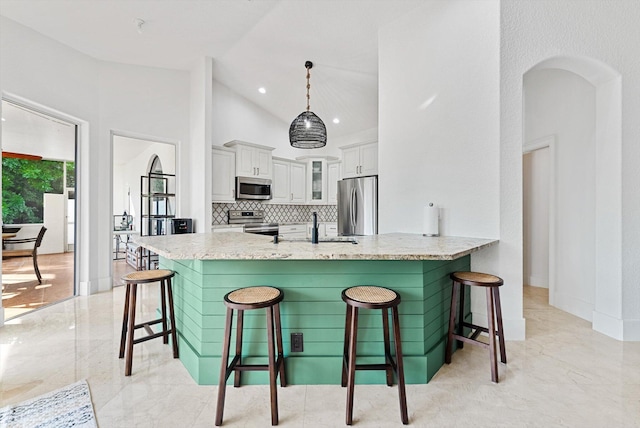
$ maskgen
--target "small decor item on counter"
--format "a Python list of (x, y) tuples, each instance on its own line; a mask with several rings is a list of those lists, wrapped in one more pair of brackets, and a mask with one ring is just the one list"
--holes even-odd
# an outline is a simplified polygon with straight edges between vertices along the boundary
[(423, 235), (424, 236), (436, 237), (439, 236), (439, 208), (432, 203), (430, 203), (424, 207)]
[(310, 77), (310, 70), (313, 66), (312, 61), (305, 61), (305, 67), (307, 70), (306, 78), (307, 82), (307, 105), (306, 110), (294, 119), (290, 126), (289, 132), (290, 142), (291, 146), (296, 148), (309, 149), (320, 148), (326, 146), (327, 136), (326, 127), (322, 120), (310, 110), (310, 97), (309, 93), (310, 85), (309, 81)]

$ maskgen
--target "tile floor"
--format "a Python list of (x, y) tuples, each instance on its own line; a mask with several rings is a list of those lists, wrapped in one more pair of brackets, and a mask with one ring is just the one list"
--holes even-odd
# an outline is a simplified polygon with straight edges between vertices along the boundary
[[(640, 427), (640, 343), (619, 342), (591, 330), (589, 323), (547, 305), (546, 290), (526, 287), (525, 314), (527, 321), (527, 341), (507, 343), (508, 366), (500, 365), (500, 384), (491, 384), (487, 354), (482, 349), (468, 346), (456, 353), (450, 366), (445, 365), (427, 385), (407, 385), (410, 426), (423, 427)], [(216, 387), (196, 385), (179, 361), (171, 359), (171, 351), (158, 340), (136, 346), (132, 377), (123, 376), (124, 364), (117, 356), (124, 287), (117, 287), (111, 292), (72, 299), (13, 320), (0, 329), (0, 407), (21, 401), (83, 379), (88, 379), (99, 427), (211, 427), (214, 419)], [(335, 427), (344, 425), (345, 390), (339, 386), (293, 386), (279, 389), (280, 427)], [(362, 427), (401, 426), (396, 387), (356, 385), (354, 425)], [(265, 427), (270, 425), (267, 386), (246, 386), (239, 389), (228, 387), (224, 426)], [(157, 293), (150, 287), (144, 290), (144, 313), (155, 310)]]

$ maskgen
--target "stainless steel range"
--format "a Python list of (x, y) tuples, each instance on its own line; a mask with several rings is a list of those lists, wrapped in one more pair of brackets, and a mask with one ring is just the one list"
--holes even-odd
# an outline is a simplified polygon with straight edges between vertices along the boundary
[(249, 233), (259, 234), (273, 236), (278, 235), (279, 228), (277, 223), (268, 223), (264, 222), (264, 210), (229, 210), (228, 215), (228, 224), (244, 224), (244, 232)]

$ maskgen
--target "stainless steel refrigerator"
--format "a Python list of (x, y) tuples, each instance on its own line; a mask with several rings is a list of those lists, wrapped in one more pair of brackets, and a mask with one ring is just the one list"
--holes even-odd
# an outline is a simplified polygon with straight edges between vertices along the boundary
[(338, 235), (342, 236), (361, 235), (370, 235), (377, 234), (378, 230), (377, 219), (378, 221), (378, 209), (377, 198), (378, 194), (377, 181), (377, 176), (370, 176), (368, 177), (344, 179), (338, 182), (338, 201), (337, 205), (338, 211)]

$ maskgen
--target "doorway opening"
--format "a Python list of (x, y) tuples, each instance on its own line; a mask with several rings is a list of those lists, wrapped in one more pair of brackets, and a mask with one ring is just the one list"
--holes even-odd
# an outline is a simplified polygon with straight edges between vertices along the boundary
[(607, 333), (607, 320), (615, 309), (610, 297), (621, 292), (620, 269), (620, 251), (621, 185), (619, 177), (620, 163), (620, 75), (605, 64), (587, 58), (553, 57), (538, 64), (523, 75), (523, 210), (524, 284), (548, 289), (550, 304), (593, 323), (593, 329)]
[(76, 196), (76, 162), (78, 126), (66, 120), (11, 100), (2, 99), (2, 165), (3, 251), (2, 274), (2, 304), (6, 321), (32, 311), (76, 296), (75, 276)]
[[(164, 199), (150, 198), (150, 185), (162, 186), (167, 184), (154, 176), (170, 174), (175, 177), (176, 164), (176, 144), (140, 137), (127, 136), (122, 134), (112, 134), (112, 181), (113, 243), (112, 252), (113, 256), (112, 273), (114, 286), (122, 285), (120, 278), (130, 271), (150, 268), (149, 255), (132, 242), (132, 237), (139, 235), (148, 235), (150, 216), (148, 202), (151, 201), (155, 204), (163, 203), (167, 213), (163, 213), (163, 218), (170, 210), (173, 215), (176, 209), (175, 196), (169, 202)], [(170, 192), (175, 195), (175, 178), (170, 189), (162, 187), (163, 193)]]

